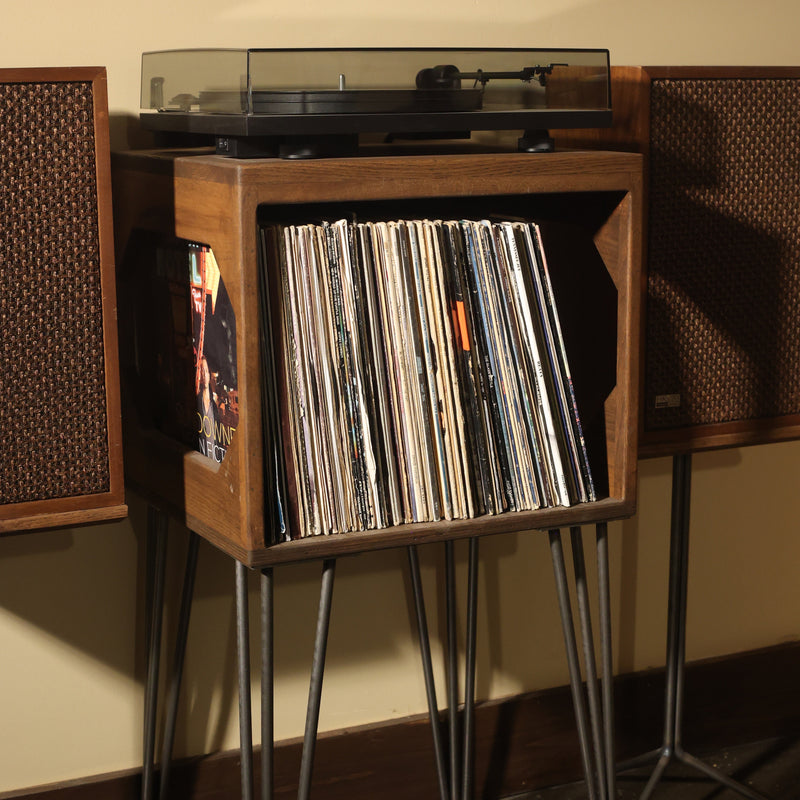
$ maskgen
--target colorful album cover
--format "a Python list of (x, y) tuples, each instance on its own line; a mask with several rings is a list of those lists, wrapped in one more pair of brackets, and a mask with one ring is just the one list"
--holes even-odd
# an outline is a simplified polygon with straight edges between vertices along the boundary
[(222, 462), (235, 434), (239, 419), (239, 406), (237, 372), (235, 316), (212, 249), (204, 245), (188, 243), (188, 257), (193, 349), (195, 412), (193, 419), (195, 435), (194, 448), (217, 463)]
[(123, 358), (128, 386), (127, 401), (135, 404), (143, 424), (147, 424), (218, 463), (223, 461), (238, 428), (239, 416), (235, 315), (213, 252), (208, 246), (137, 229), (132, 235), (124, 256), (119, 289), (130, 301), (123, 308), (120, 324), (129, 328), (122, 342), (132, 342), (131, 349)]

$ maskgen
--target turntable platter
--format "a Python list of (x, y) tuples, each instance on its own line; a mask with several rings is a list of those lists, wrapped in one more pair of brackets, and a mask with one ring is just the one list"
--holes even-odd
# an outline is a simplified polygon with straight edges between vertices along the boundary
[[(481, 110), (483, 92), (479, 89), (394, 89), (374, 90), (267, 91), (259, 90), (252, 92), (252, 114), (290, 114), (407, 113), (418, 113)], [(232, 109), (245, 107), (246, 97), (245, 93), (205, 91), (199, 94), (199, 110), (206, 113), (229, 113)]]

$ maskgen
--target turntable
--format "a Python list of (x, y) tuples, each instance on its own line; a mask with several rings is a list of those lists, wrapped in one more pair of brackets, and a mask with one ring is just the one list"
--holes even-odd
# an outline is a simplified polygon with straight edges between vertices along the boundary
[(299, 158), (352, 153), (358, 148), (359, 136), (381, 134), (388, 140), (469, 138), (474, 131), (523, 131), (518, 148), (529, 153), (553, 149), (547, 130), (555, 128), (609, 127), (611, 122), (609, 51), (578, 49), (361, 49), (206, 49), (147, 52), (142, 57), (141, 125), (176, 143), (199, 137), (214, 142), (217, 153), (237, 157), (276, 156)]

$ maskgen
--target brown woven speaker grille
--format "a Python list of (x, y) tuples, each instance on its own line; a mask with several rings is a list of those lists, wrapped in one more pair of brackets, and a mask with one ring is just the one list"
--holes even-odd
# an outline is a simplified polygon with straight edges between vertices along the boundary
[(3, 448), (0, 476), (0, 504), (68, 497), (109, 491), (109, 471), (104, 354), (92, 85), (85, 82), (0, 84), (0, 387), (0, 426)]
[(783, 416), (800, 412), (800, 115), (800, 79), (706, 79), (654, 80), (651, 87), (650, 215), (648, 227), (648, 295), (646, 313), (645, 426), (648, 430)]

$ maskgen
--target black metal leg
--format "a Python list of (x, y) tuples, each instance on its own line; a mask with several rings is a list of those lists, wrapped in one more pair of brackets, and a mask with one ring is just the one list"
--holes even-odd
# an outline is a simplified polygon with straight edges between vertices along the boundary
[(458, 655), (455, 586), (454, 543), (448, 540), (445, 544), (445, 573), (447, 648), (447, 670), (450, 768), (449, 781), (451, 800), (458, 800), (461, 787), (458, 744), (460, 739), (458, 729), (459, 700), (458, 677)]
[(162, 629), (168, 518), (164, 513), (152, 506), (148, 506), (147, 552), (147, 575), (146, 624), (148, 661), (145, 689), (145, 698), (143, 748), (142, 800), (152, 800), (154, 784), (154, 761), (156, 730), (156, 718)]
[(307, 800), (310, 795), (312, 772), (319, 717), (326, 651), (336, 562), (334, 558), (324, 561), (315, 645), (311, 675), (306, 723), (298, 790), (298, 800)]
[(144, 639), (146, 653), (145, 654), (149, 664), (150, 646), (152, 631), (154, 610), (155, 578), (157, 555), (158, 527), (158, 511), (155, 507), (147, 505), (147, 519), (145, 537), (145, 557), (144, 622), (145, 626)]
[(613, 652), (611, 630), (610, 581), (609, 570), (607, 523), (599, 523), (596, 527), (596, 543), (598, 578), (598, 601), (601, 638), (602, 685), (603, 729), (607, 797), (612, 800), (617, 797), (615, 765), (614, 695), (613, 690)]
[(274, 744), (274, 656), (273, 597), (274, 589), (272, 568), (265, 568), (261, 574), (261, 631), (262, 641), (261, 650), (262, 664), (261, 687), (261, 800), (272, 800), (274, 777), (273, 752)]
[(448, 712), (449, 764), (446, 763), (445, 749), (439, 724), (439, 712), (431, 662), (429, 638), (416, 548), (412, 545), (408, 549), (410, 570), (416, 610), (422, 660), (428, 698), (429, 716), (431, 721), (441, 800), (471, 800), (473, 789), (474, 729), (477, 619), (477, 602), (479, 559), (478, 538), (470, 538), (465, 657), (465, 688), (463, 722), (463, 730), (459, 732), (459, 711), (457, 627), (454, 545), (451, 541), (445, 542), (445, 591), (446, 595)]
[(434, 745), (434, 752), (436, 761), (440, 800), (448, 800), (449, 794), (446, 762), (439, 721), (438, 709), (430, 650), (430, 644), (419, 565), (418, 555), (416, 546), (412, 545), (407, 548), (412, 589), (414, 597), (418, 631), (430, 720)]
[(568, 589), (561, 534), (559, 529), (549, 531), (550, 545), (563, 632), (567, 657), (574, 710), (585, 777), (587, 785), (589, 800), (599, 800), (595, 777), (595, 765), (589, 737), (586, 707), (583, 690), (580, 666)]
[(253, 800), (254, 792), (252, 727), (249, 636), (249, 613), (247, 583), (247, 568), (237, 560), (235, 569), (236, 583), (237, 654), (238, 665), (239, 713), (241, 769), (241, 784), (242, 800)]
[(683, 663), (685, 656), (685, 634), (687, 603), (687, 588), (688, 540), (690, 512), (691, 466), (690, 455), (675, 456), (673, 463), (673, 491), (671, 515), (672, 520), (669, 589), (671, 594), (668, 605), (667, 682), (664, 739), (665, 746), (671, 754), (676, 746), (682, 709)]
[(479, 558), (478, 537), (472, 537), (469, 544), (469, 563), (467, 613), (464, 720), (464, 729), (462, 795), (462, 800), (471, 800), (473, 792), (474, 723), (476, 656), (477, 626), (477, 603)]
[(679, 454), (673, 458), (670, 561), (669, 572), (669, 584), (664, 736), (662, 746), (654, 752), (620, 766), (625, 769), (656, 757), (657, 763), (639, 800), (647, 800), (651, 797), (665, 770), (673, 758), (696, 769), (717, 782), (751, 800), (766, 800), (765, 796), (736, 781), (721, 771), (703, 762), (684, 751), (681, 742), (685, 655), (686, 620), (688, 587), (689, 520), (691, 496), (691, 454)]
[(593, 636), (582, 533), (581, 528), (575, 526), (570, 529), (576, 592), (583, 647), (586, 690), (588, 699), (589, 719), (596, 762), (598, 794), (604, 797), (607, 785), (605, 769), (605, 744), (602, 731), (603, 723), (598, 684), (596, 661)]
[(190, 533), (187, 550), (186, 564), (179, 617), (172, 676), (167, 701), (167, 713), (162, 751), (159, 800), (166, 800), (168, 794), (171, 764), (181, 684), (183, 673), (197, 563), (199, 538), (196, 533)]

